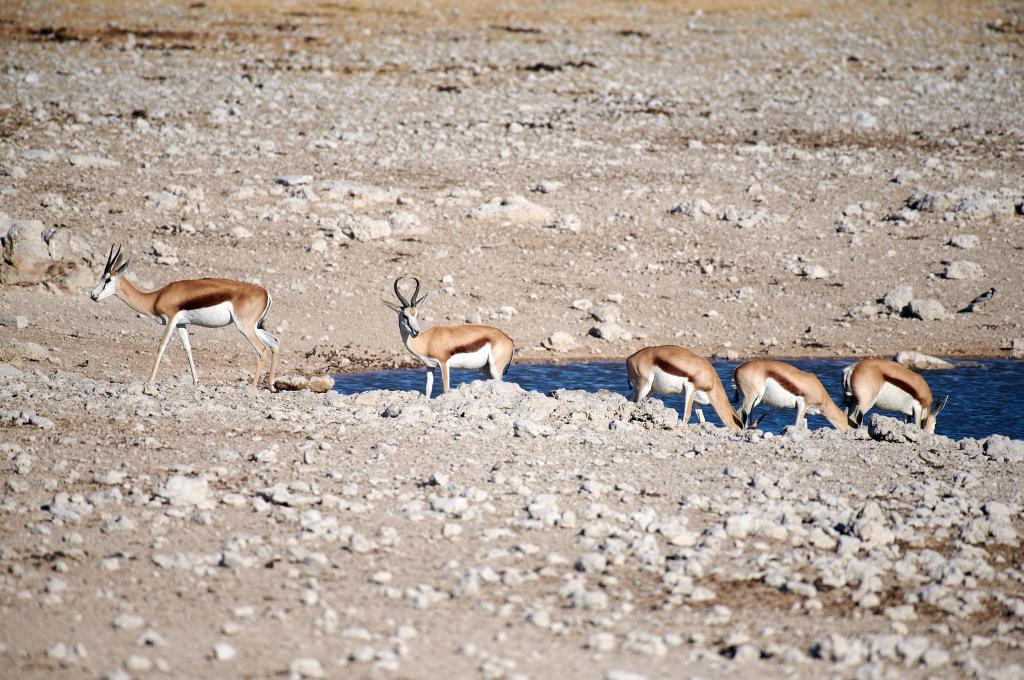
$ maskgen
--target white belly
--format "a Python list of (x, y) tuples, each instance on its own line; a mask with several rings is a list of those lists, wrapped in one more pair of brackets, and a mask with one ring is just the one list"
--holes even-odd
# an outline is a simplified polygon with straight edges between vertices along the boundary
[(233, 310), (231, 302), (224, 302), (213, 306), (186, 311), (182, 313), (178, 323), (188, 324), (205, 327), (216, 328), (226, 326), (232, 322), (232, 314)]
[(775, 380), (770, 377), (766, 379), (764, 391), (762, 397), (762, 403), (768, 407), (781, 409), (786, 408), (798, 408), (798, 397), (783, 387)]
[(895, 411), (906, 414), (912, 414), (916, 403), (915, 399), (909, 394), (903, 390), (885, 381), (873, 406), (878, 409)]
[[(656, 393), (665, 394), (675, 394), (684, 393), (694, 389), (692, 383), (686, 378), (668, 373), (655, 366), (652, 370), (653, 377), (651, 391)], [(705, 405), (711, 403), (706, 393), (698, 390), (694, 392), (694, 399), (697, 403)]]
[(489, 343), (473, 353), (462, 353), (451, 356), (448, 361), (448, 367), (458, 369), (479, 369), (485, 366), (490, 358), (491, 348)]

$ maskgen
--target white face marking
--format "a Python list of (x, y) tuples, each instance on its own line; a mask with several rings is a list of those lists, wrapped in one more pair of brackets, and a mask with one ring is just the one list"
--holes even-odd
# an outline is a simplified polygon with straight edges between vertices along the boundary
[(417, 337), (420, 331), (418, 322), (417, 311), (416, 307), (408, 307), (402, 309), (402, 318), (410, 332), (411, 337)]
[(95, 301), (99, 301), (104, 299), (115, 293), (115, 287), (116, 277), (105, 274), (91, 294), (91, 298)]

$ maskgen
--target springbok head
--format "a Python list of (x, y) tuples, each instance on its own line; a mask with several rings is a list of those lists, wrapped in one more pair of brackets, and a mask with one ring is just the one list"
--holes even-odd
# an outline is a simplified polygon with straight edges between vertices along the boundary
[(924, 421), (924, 429), (929, 433), (934, 433), (936, 425), (936, 420), (939, 413), (943, 410), (947, 403), (950, 395), (946, 395), (938, 406), (937, 408), (927, 414)]
[(116, 283), (116, 279), (124, 273), (130, 263), (130, 258), (125, 258), (122, 254), (120, 246), (117, 247), (116, 254), (113, 244), (110, 249), (104, 269), (98, 284), (91, 294), (92, 300), (99, 301), (115, 293)]
[(418, 336), (420, 330), (417, 315), (418, 311), (417, 307), (425, 301), (429, 293), (419, 297), (420, 283), (416, 277), (411, 277), (415, 284), (415, 289), (411, 297), (407, 299), (402, 293), (399, 284), (404, 277), (398, 277), (394, 283), (394, 293), (402, 305), (397, 305), (385, 299), (384, 304), (399, 314), (400, 329), (403, 334), (407, 334), (414, 338)]

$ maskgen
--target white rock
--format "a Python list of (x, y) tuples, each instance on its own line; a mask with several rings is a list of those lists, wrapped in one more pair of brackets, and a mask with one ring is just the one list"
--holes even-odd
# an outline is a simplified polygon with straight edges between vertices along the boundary
[(197, 478), (174, 475), (159, 489), (159, 495), (166, 499), (173, 506), (206, 506), (211, 504), (211, 499), (209, 486), (206, 478)]
[(317, 679), (325, 677), (325, 673), (320, 661), (314, 658), (297, 658), (290, 663), (289, 670), (291, 674), (303, 678), (312, 678)]
[(573, 349), (578, 345), (572, 335), (563, 331), (557, 331), (540, 343), (549, 351), (565, 352)]
[(562, 182), (550, 180), (541, 180), (534, 186), (534, 191), (546, 194), (553, 193), (564, 186)]
[(72, 154), (67, 157), (71, 165), (89, 169), (106, 168), (110, 168), (117, 167), (121, 165), (120, 161), (113, 159), (92, 155)]
[(905, 285), (901, 285), (891, 289), (883, 296), (882, 301), (887, 307), (895, 312), (899, 313), (910, 303), (913, 298), (913, 290), (911, 286)]
[(616, 645), (615, 634), (608, 632), (596, 632), (589, 635), (585, 647), (598, 652), (606, 652), (614, 650)]
[(809, 279), (823, 279), (828, 278), (829, 274), (827, 269), (820, 265), (812, 264), (808, 264), (803, 267), (801, 271), (801, 275)]
[(219, 661), (232, 661), (237, 655), (237, 651), (233, 646), (225, 642), (219, 642), (214, 644), (212, 650), (213, 658)]
[(871, 130), (878, 127), (878, 120), (876, 116), (869, 112), (865, 111), (859, 111), (854, 114), (854, 126), (859, 130)]
[(555, 218), (549, 209), (529, 201), (520, 195), (513, 195), (503, 198), (496, 198), (473, 209), (470, 213), (470, 217), (486, 222), (507, 221), (517, 224), (552, 224)]
[(237, 239), (247, 239), (252, 237), (253, 233), (249, 230), (244, 227), (240, 226), (236, 226), (229, 231), (230, 236)]
[(975, 280), (983, 277), (984, 273), (982, 267), (976, 263), (971, 261), (955, 261), (948, 263), (943, 273), (944, 278), (952, 280)]
[(907, 308), (907, 315), (911, 317), (926, 320), (942, 320), (947, 318), (947, 312), (941, 303), (934, 299), (919, 299), (911, 300)]
[(970, 249), (976, 247), (979, 242), (978, 236), (973, 234), (957, 234), (949, 239), (948, 244), (954, 247), (962, 249)]
[(625, 331), (619, 324), (613, 321), (606, 321), (590, 329), (589, 334), (594, 337), (613, 342), (621, 339)]
[(113, 624), (113, 628), (121, 630), (135, 630), (142, 627), (145, 623), (142, 617), (128, 613), (123, 613), (114, 619)]
[(955, 368), (954, 364), (939, 358), (913, 351), (900, 351), (893, 357), (893, 361), (911, 369), (920, 370), (950, 370)]
[(313, 177), (310, 175), (288, 175), (284, 176), (280, 176), (276, 178), (276, 183), (288, 187), (300, 186), (309, 184), (313, 181)]

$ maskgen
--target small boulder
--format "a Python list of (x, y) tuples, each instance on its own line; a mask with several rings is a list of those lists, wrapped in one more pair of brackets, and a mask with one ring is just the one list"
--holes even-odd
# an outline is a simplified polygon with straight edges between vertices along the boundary
[(894, 443), (920, 442), (925, 433), (915, 425), (903, 423), (896, 419), (876, 413), (871, 413), (868, 419), (868, 432), (871, 438), (877, 441), (884, 441)]
[(810, 279), (823, 279), (828, 278), (829, 274), (828, 270), (823, 266), (814, 264), (804, 265), (801, 271), (801, 276)]
[(468, 216), (486, 222), (496, 222), (507, 221), (517, 224), (554, 224), (554, 216), (550, 210), (532, 202), (520, 195), (514, 195), (506, 197), (493, 199), (473, 209)]
[(551, 351), (562, 352), (566, 352), (575, 348), (577, 344), (573, 336), (567, 332), (561, 331), (557, 331), (541, 342), (542, 346)]
[(947, 312), (941, 303), (934, 299), (915, 299), (910, 302), (903, 315), (927, 321), (934, 320), (944, 320), (947, 316)]
[(991, 435), (984, 440), (984, 452), (987, 457), (998, 462), (1024, 462), (1024, 440), (1017, 440), (1011, 439), (1002, 435)]
[(881, 300), (889, 309), (896, 313), (900, 313), (909, 305), (913, 298), (913, 290), (911, 286), (905, 285), (901, 285), (892, 288), (885, 294)]
[(954, 364), (939, 358), (914, 351), (900, 351), (893, 357), (893, 361), (911, 369), (920, 371), (929, 370), (950, 370), (955, 368)]
[(613, 342), (622, 339), (625, 330), (617, 323), (613, 321), (605, 321), (590, 329), (589, 334), (594, 337)]
[(956, 234), (947, 241), (947, 245), (962, 249), (970, 249), (976, 247), (979, 242), (978, 236), (971, 234)]
[(984, 274), (982, 267), (976, 263), (971, 261), (951, 261), (946, 267), (943, 273), (943, 278), (954, 280), (973, 280), (981, 278)]

